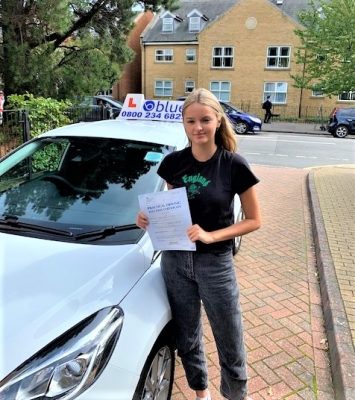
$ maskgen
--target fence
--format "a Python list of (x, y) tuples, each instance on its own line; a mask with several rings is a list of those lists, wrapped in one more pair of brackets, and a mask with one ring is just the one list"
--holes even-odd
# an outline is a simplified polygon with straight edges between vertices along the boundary
[[(0, 157), (2, 157), (16, 147), (21, 144), (27, 141), (31, 138), (30, 129), (29, 112), (24, 110), (4, 110), (0, 119)], [(94, 121), (108, 119), (112, 116), (108, 110), (102, 106), (97, 106), (95, 107), (72, 107), (67, 110), (66, 114), (72, 123)], [(47, 128), (50, 129), (56, 128), (56, 126)]]
[[(315, 107), (308, 106), (300, 107), (296, 106), (280, 105), (273, 105), (272, 113), (278, 115), (277, 120), (287, 122), (292, 122), (311, 123), (318, 124), (322, 126), (326, 125), (329, 119), (329, 115), (330, 115), (333, 108)], [(238, 108), (244, 111), (257, 116), (263, 120), (264, 114), (264, 110), (262, 110), (261, 105), (257, 105), (242, 101), (240, 104), (235, 104)]]
[(4, 156), (7, 153), (25, 141), (29, 140), (29, 124), (28, 115), (26, 111), (20, 110), (4, 110), (0, 122), (0, 157)]
[[(30, 125), (27, 111), (19, 110), (4, 110), (3, 117), (0, 121), (0, 158), (20, 144), (30, 139)], [(318, 126), (322, 130), (326, 125), (330, 114), (332, 110), (331, 108), (315, 107), (293, 107), (285, 105), (273, 105), (272, 114), (277, 114), (277, 118), (273, 121), (312, 123)], [(66, 113), (72, 123), (84, 121), (94, 121), (111, 118), (109, 111), (102, 106), (96, 106), (92, 107), (73, 107), (68, 109)], [(244, 111), (257, 116), (263, 119), (264, 113), (260, 105), (256, 105), (243, 101), (239, 104), (235, 104), (236, 107)]]

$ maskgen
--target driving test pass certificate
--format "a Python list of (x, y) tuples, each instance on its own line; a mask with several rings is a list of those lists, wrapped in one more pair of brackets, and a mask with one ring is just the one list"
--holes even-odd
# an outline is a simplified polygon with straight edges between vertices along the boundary
[(141, 211), (145, 213), (149, 219), (149, 223), (147, 230), (155, 250), (180, 250), (195, 251), (196, 247), (195, 243), (190, 241), (187, 235), (187, 230), (192, 224), (191, 216), (187, 197), (186, 188), (182, 187), (165, 191), (139, 195), (138, 198)]

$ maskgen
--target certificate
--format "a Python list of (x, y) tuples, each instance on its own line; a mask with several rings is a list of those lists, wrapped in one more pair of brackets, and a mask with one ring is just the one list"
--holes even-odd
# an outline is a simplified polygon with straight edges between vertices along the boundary
[(196, 251), (196, 244), (190, 240), (187, 235), (187, 230), (192, 224), (188, 201), (185, 187), (164, 191), (139, 195), (138, 198), (141, 211), (145, 213), (149, 219), (149, 223), (147, 227), (147, 231), (150, 237), (155, 250), (175, 250)]

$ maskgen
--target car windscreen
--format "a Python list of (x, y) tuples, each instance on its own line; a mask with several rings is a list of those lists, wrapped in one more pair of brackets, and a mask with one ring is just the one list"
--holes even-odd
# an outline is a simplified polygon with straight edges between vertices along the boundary
[(40, 138), (26, 144), (0, 162), (0, 218), (9, 220), (24, 221), (28, 223), (68, 231), (75, 235), (111, 226), (118, 227), (134, 226), (136, 215), (139, 209), (137, 195), (161, 190), (164, 183), (157, 173), (158, 164), (166, 154), (174, 149), (164, 145), (126, 140), (107, 138), (77, 137), (62, 137)]
[(227, 114), (234, 113), (240, 113), (244, 111), (242, 111), (236, 107), (228, 103), (221, 103), (221, 105), (224, 110)]

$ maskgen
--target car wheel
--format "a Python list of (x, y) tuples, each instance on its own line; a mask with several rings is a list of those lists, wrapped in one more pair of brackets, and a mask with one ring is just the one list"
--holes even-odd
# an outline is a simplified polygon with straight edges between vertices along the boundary
[[(242, 240), (242, 236), (239, 236), (234, 238), (233, 253), (233, 255), (236, 255), (240, 249)], [(235, 222), (238, 222), (244, 219), (244, 213), (242, 209), (240, 209), (240, 211), (237, 217)]]
[(247, 133), (248, 129), (249, 129), (248, 124), (242, 121), (239, 121), (235, 123), (235, 131), (239, 134), (243, 134)]
[(133, 400), (166, 400), (170, 399), (174, 377), (175, 361), (175, 355), (173, 346), (167, 335), (163, 335), (158, 340), (154, 346), (146, 362), (142, 372), (134, 395)]
[(340, 125), (336, 128), (335, 132), (335, 136), (339, 138), (343, 138), (347, 136), (349, 132), (349, 129), (344, 125)]

